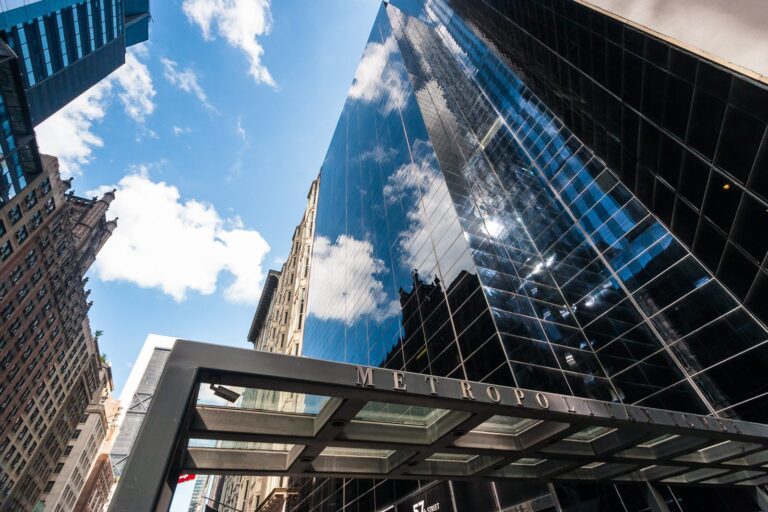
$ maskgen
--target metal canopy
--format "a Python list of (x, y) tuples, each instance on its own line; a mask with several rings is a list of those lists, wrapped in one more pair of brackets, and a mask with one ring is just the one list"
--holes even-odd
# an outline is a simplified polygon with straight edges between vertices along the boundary
[[(521, 389), (178, 340), (172, 351), (112, 503), (111, 511), (167, 510), (180, 473), (438, 480), (474, 479), (603, 482), (658, 482), (663, 484), (749, 486), (768, 484), (768, 429), (766, 425), (631, 406)], [(203, 406), (196, 401), (201, 383), (252, 388), (259, 408)], [(285, 412), (286, 400), (293, 402), (295, 412)]]

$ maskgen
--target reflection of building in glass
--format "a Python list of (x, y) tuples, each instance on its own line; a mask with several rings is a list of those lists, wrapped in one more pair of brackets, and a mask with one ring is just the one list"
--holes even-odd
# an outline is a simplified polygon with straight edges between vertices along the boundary
[(18, 57), (28, 98), (32, 121), (36, 125), (54, 113), (123, 64), (127, 47), (148, 40), (149, 0), (78, 0), (58, 1), (43, 0), (35, 2), (4, 1), (0, 8), (0, 38), (10, 46)]
[[(768, 333), (765, 328), (766, 244), (753, 242), (768, 224), (763, 155), (768, 155), (764, 85), (578, 3), (441, 0), (394, 0), (381, 6), (322, 168), (302, 355), (427, 373), (644, 406), (768, 422), (765, 379)], [(649, 507), (646, 491), (687, 511), (713, 507), (755, 510), (755, 491), (666, 486), (514, 485), (478, 481), (431, 485), (427, 494), (451, 496), (439, 510), (493, 510), (544, 503), (546, 507), (639, 510)], [(419, 482), (331, 480), (291, 482), (298, 495), (293, 511), (410, 508)], [(594, 437), (604, 431), (577, 433)]]
[[(292, 236), (290, 252), (280, 271), (269, 270), (247, 339), (254, 344), (254, 349), (291, 355), (300, 355), (302, 346), (309, 271), (315, 222), (315, 216), (319, 179), (311, 184), (307, 199), (307, 205), (301, 221), (296, 227)], [(288, 477), (251, 477), (230, 476), (217, 479), (221, 483), (212, 485), (212, 499), (236, 510), (258, 510), (262, 512), (275, 512), (283, 510), (289, 497)], [(245, 389), (238, 407), (294, 412), (303, 411), (306, 406), (302, 395), (263, 390)], [(236, 446), (248, 447), (248, 443), (232, 443)]]

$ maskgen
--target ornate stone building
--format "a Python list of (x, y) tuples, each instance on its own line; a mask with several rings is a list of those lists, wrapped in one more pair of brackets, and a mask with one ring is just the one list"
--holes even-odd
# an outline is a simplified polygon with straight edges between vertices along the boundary
[(38, 161), (42, 171), (25, 173), (16, 194), (0, 203), (0, 406), (0, 508), (7, 510), (28, 510), (33, 508), (70, 441), (87, 406), (101, 391), (99, 351), (97, 341), (93, 338), (87, 316), (89, 305), (84, 276), (95, 257), (116, 226), (116, 221), (106, 221), (105, 213), (114, 197), (112, 191), (97, 199), (85, 199), (66, 192), (71, 184), (60, 179), (58, 162), (54, 157), (37, 156), (36, 147), (31, 147), (32, 169)]
[(112, 475), (111, 467), (108, 463), (105, 470), (102, 462), (114, 436), (117, 417), (119, 413), (119, 402), (110, 395), (113, 389), (111, 369), (108, 363), (102, 361), (99, 375), (101, 387), (92, 399), (81, 416), (75, 432), (55, 468), (40, 499), (46, 510), (51, 512), (92, 511), (100, 511), (105, 503), (114, 479)]
[[(301, 355), (309, 273), (319, 178), (312, 182), (307, 198), (305, 213), (293, 233), (290, 252), (280, 271), (269, 270), (247, 339), (254, 344), (254, 349), (291, 355)], [(223, 478), (222, 484), (212, 486), (213, 492), (220, 495), (211, 497), (226, 506), (245, 511), (275, 512), (284, 510), (287, 500), (292, 494), (288, 489), (288, 479), (284, 477), (245, 477), (234, 476)], [(281, 393), (245, 389), (239, 406), (272, 409), (283, 411), (301, 411), (305, 405), (297, 394)]]

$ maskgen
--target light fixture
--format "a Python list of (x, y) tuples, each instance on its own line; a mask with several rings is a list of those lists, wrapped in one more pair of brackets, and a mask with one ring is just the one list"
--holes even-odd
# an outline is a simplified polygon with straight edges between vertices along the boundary
[(722, 187), (723, 190), (729, 190), (731, 187), (730, 183), (725, 183)]
[(240, 398), (240, 394), (234, 391), (223, 386), (211, 383), (210, 388), (215, 395), (229, 402), (234, 403)]

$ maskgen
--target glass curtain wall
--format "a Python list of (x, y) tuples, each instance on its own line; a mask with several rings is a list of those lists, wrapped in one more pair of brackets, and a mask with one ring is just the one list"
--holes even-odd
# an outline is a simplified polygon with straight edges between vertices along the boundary
[[(305, 356), (366, 364), (662, 408), (767, 421), (763, 399), (768, 334), (763, 326), (665, 224), (614, 167), (607, 165), (591, 139), (585, 141), (528, 85), (529, 71), (502, 58), (499, 50), (442, 1), (397, 0), (381, 7), (322, 168), (304, 347)], [(403, 482), (328, 481), (323, 485), (297, 481), (302, 490), (296, 510), (335, 510), (358, 499), (361, 510), (377, 509), (409, 494), (425, 483)], [(548, 488), (453, 482), (449, 488), (456, 507), (468, 496), (489, 498), (488, 510), (513, 505), (548, 492)], [(560, 504), (594, 502), (630, 510), (647, 505), (641, 488), (622, 489), (621, 500), (617, 488), (559, 486)], [(661, 494), (675, 501), (666, 487)], [(728, 491), (709, 493), (716, 499)]]
[(60, 9), (56, 11), (13, 26), (5, 34), (5, 38), (19, 56), (26, 87), (31, 87), (99, 49), (123, 34), (123, 23), (122, 0), (87, 0)]

